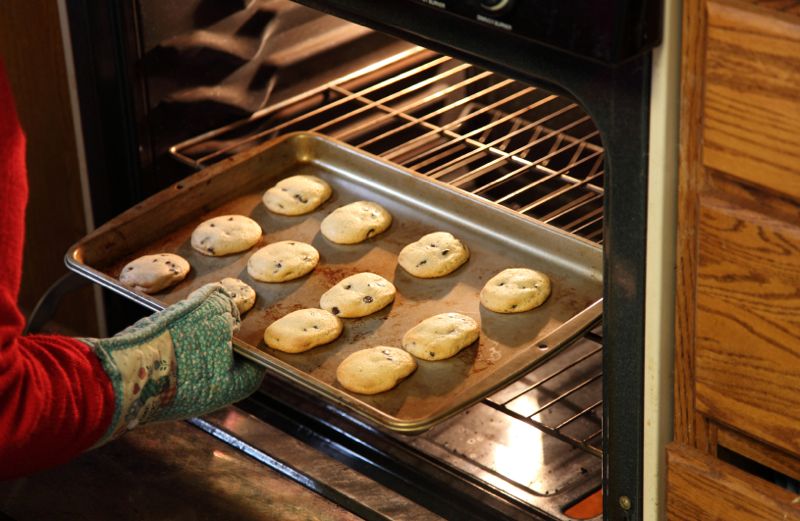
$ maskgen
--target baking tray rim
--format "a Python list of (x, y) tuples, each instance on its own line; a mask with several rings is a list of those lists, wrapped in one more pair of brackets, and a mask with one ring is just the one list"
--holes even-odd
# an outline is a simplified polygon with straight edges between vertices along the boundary
[[(518, 379), (554, 356), (579, 338), (601, 320), (603, 299), (599, 298), (561, 324), (546, 336), (532, 341), (530, 347), (535, 343), (546, 343), (551, 346), (547, 353), (507, 373), (495, 383), (485, 387), (471, 399), (419, 419), (399, 419), (322, 381), (317, 380), (279, 359), (271, 356), (266, 352), (239, 342), (234, 334), (233, 345), (236, 353), (294, 383), (315, 395), (320, 396), (335, 405), (344, 407), (358, 416), (395, 432), (406, 434), (419, 434), (457, 414)], [(347, 149), (425, 182), (434, 184), (458, 197), (469, 199), (471, 203), (488, 207), (526, 224), (546, 228), (561, 235), (563, 239), (576, 241), (601, 252), (601, 247), (581, 237), (566, 233), (551, 225), (533, 220), (510, 209), (426, 176), (330, 137), (311, 131), (298, 131), (279, 136), (260, 145), (200, 170), (164, 188), (161, 193), (179, 184), (190, 187), (193, 179), (198, 184), (210, 170), (223, 170), (229, 167), (231, 162), (245, 161), (285, 141), (305, 137), (326, 141), (339, 147)], [(148, 198), (106, 222), (71, 246), (65, 254), (65, 264), (69, 269), (93, 282), (153, 311), (165, 310), (165, 304), (156, 297), (123, 286), (120, 282), (104, 273), (81, 262), (78, 257), (82, 247), (92, 239), (114, 229), (114, 223), (148, 202)], [(315, 157), (305, 157), (297, 162), (315, 163)]]

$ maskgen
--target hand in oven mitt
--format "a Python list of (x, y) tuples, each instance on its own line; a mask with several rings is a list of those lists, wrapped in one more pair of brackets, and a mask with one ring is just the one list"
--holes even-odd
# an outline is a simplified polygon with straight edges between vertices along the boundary
[(141, 320), (113, 337), (105, 339), (80, 339), (91, 347), (100, 360), (113, 385), (116, 402), (115, 412), (109, 429), (98, 444), (104, 443), (141, 423), (189, 418), (211, 411), (244, 398), (256, 390), (263, 378), (263, 370), (250, 362), (233, 356), (232, 336), (239, 326), (239, 313), (235, 305), (219, 284), (208, 284), (192, 293), (184, 300)]

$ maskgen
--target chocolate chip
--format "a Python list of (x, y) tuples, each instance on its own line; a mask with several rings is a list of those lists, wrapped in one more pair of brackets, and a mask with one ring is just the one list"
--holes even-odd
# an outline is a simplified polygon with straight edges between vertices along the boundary
[(427, 260), (424, 260), (420, 261), (417, 265), (417, 267), (427, 264)]
[(511, 307), (511, 309), (513, 309), (517, 308), (517, 304), (513, 304)]
[(280, 203), (278, 203), (278, 206), (283, 209), (284, 207), (284, 205)]
[(294, 245), (297, 243), (293, 242), (289, 242), (289, 245)]
[(449, 249), (446, 249), (441, 252), (441, 255), (445, 256), (449, 253)]
[(313, 325), (313, 328), (318, 330), (319, 328), (319, 326), (317, 325)]
[(286, 188), (281, 188), (281, 191), (286, 192), (288, 192), (288, 189)]
[(373, 297), (369, 296), (366, 296), (362, 298), (363, 302), (368, 304), (373, 302)]
[(344, 289), (348, 290), (351, 289), (352, 286), (349, 284), (345, 286), (344, 285)]
[(233, 221), (234, 219), (233, 217), (229, 217), (228, 220), (229, 221)]
[(128, 268), (127, 266), (127, 271), (130, 271), (134, 269), (134, 267), (130, 266)]
[(435, 249), (436, 245), (435, 243), (431, 243), (430, 245), (433, 249), (434, 247)]
[(298, 194), (294, 194), (294, 198), (301, 202), (301, 203), (306, 204), (308, 203), (308, 199), (304, 198), (302, 195)]
[(211, 227), (215, 227), (215, 224), (214, 223), (210, 223), (209, 226)]
[(237, 294), (236, 293), (232, 293), (230, 294), (231, 298), (236, 298), (237, 296)]
[(338, 315), (340, 312), (339, 308), (334, 306), (331, 311), (333, 315)]
[(153, 259), (152, 263), (153, 262), (154, 263), (158, 262), (158, 259)]
[(504, 286), (505, 284), (505, 282), (501, 282), (497, 285), (500, 286)]
[(208, 251), (206, 252), (213, 254), (215, 253), (215, 251), (213, 247), (209, 247), (205, 249)]
[(307, 328), (303, 328), (303, 332), (307, 332)]
[(429, 355), (432, 357), (435, 357), (435, 352), (431, 351), (429, 351)]

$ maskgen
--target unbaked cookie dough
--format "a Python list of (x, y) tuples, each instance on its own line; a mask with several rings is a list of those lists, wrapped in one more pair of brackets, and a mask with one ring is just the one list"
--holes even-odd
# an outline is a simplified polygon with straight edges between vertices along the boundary
[(262, 198), (263, 204), (272, 212), (283, 215), (294, 216), (306, 214), (315, 210), (331, 196), (332, 190), (329, 184), (316, 176), (304, 175), (296, 175), (282, 180), (265, 192)]
[(363, 272), (344, 279), (331, 288), (320, 297), (320, 307), (340, 317), (347, 318), (363, 317), (376, 312), (390, 304), (394, 299), (396, 292), (394, 285), (383, 277), (373, 273)]
[(272, 323), (264, 332), (264, 341), (271, 348), (288, 353), (299, 353), (307, 351), (315, 347), (329, 343), (339, 337), (343, 329), (342, 322), (337, 317), (322, 309), (308, 308), (292, 312)]
[(250, 218), (242, 215), (223, 215), (206, 220), (195, 228), (191, 237), (191, 244), (193, 248), (204, 255), (213, 256), (221, 256), (241, 252), (250, 248), (260, 240), (262, 233), (261, 228), (257, 222)]
[(145, 255), (134, 260), (124, 266), (118, 278), (122, 284), (138, 291), (149, 294), (156, 293), (181, 281), (186, 277), (191, 268), (187, 260), (177, 255), (169, 253), (159, 253), (161, 254)]
[(244, 314), (254, 306), (256, 298), (256, 293), (254, 289), (240, 279), (228, 277), (220, 281), (224, 289), (229, 295), (238, 309), (240, 314)]
[(319, 261), (319, 252), (309, 244), (297, 241), (280, 241), (266, 246), (258, 250), (248, 259), (247, 268), (248, 273), (255, 279), (264, 282), (284, 282), (304, 276), (315, 268)]
[(358, 201), (338, 208), (323, 220), (320, 226), (321, 233), (329, 240), (338, 244), (356, 244), (380, 234), (388, 228), (393, 220), (390, 213), (380, 205), (374, 202), (366, 201)]
[(483, 306), (492, 311), (500, 313), (514, 313), (527, 311), (542, 305), (550, 295), (551, 285), (549, 277), (541, 272), (523, 268), (513, 268), (504, 270), (493, 277), (485, 284), (480, 294), (480, 300)]
[(409, 244), (402, 249), (398, 257), (398, 262), (407, 272), (416, 277), (423, 278), (434, 278), (444, 276), (456, 270), (469, 259), (469, 251), (465, 244), (448, 232), (435, 232), (423, 236), (417, 241)]
[(411, 329), (404, 336), (402, 342), (404, 349), (418, 358), (432, 361), (450, 358), (477, 340), (479, 336), (480, 328), (476, 321), (465, 315), (453, 312), (440, 314), (427, 318)]
[(403, 350), (395, 347), (378, 346), (353, 353), (343, 360), (336, 370), (336, 377), (340, 384), (347, 390), (361, 394), (375, 394), (392, 389), (403, 379), (410, 375), (417, 367), (416, 361), (410, 354)]

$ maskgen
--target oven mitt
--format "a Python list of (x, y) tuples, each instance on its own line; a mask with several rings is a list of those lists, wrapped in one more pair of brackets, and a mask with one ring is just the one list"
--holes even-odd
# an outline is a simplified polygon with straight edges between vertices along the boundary
[(239, 313), (235, 305), (219, 284), (208, 284), (192, 293), (184, 300), (141, 320), (113, 337), (105, 339), (79, 339), (92, 348), (112, 382), (116, 403), (115, 412), (110, 427), (98, 444), (102, 444), (142, 423), (187, 418), (203, 414), (242, 399), (256, 390), (263, 378), (263, 370), (254, 364), (233, 355), (232, 336), (239, 326)]

